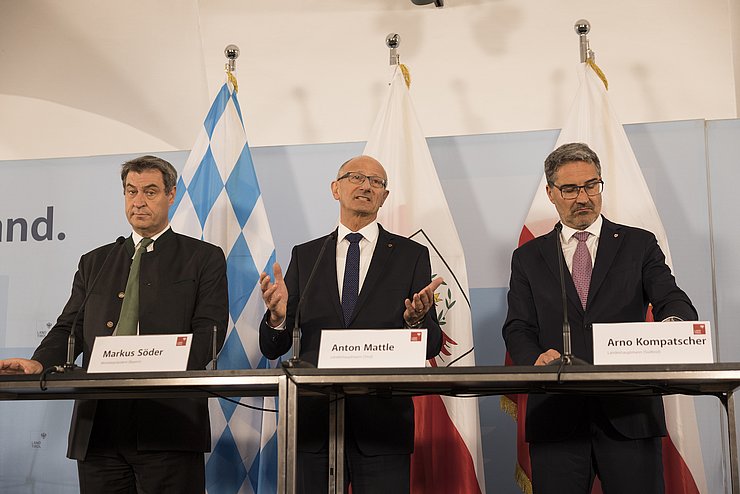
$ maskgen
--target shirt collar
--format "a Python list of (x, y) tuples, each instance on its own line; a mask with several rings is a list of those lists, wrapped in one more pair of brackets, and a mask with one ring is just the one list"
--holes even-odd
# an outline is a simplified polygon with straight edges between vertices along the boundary
[[(357, 232), (363, 235), (364, 239), (368, 240), (370, 243), (375, 242), (379, 234), (379, 229), (377, 220), (367, 225), (361, 229)], [(341, 222), (338, 227), (338, 242), (343, 240), (347, 234), (352, 233), (352, 231), (344, 225)]]
[[(132, 239), (134, 243), (134, 246), (138, 246), (143, 237), (136, 232), (134, 230), (132, 233)], [(163, 234), (168, 230), (171, 229), (170, 225), (168, 224), (163, 230), (156, 234), (147, 238), (151, 238), (154, 242), (155, 241)]]
[(564, 242), (568, 242), (572, 238), (573, 234), (579, 231), (587, 231), (593, 236), (597, 238), (601, 235), (600, 234), (603, 222), (603, 218), (600, 214), (595, 221), (584, 230), (577, 230), (570, 227), (562, 223), (562, 237), (561, 237)]

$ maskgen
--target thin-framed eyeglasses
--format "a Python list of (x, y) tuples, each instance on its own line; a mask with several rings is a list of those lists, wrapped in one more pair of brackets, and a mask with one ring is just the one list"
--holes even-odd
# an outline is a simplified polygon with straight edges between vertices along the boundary
[(582, 185), (571, 185), (571, 184), (560, 186), (554, 184), (550, 184), (559, 190), (563, 199), (576, 199), (580, 193), (581, 188), (588, 196), (592, 197), (600, 195), (603, 192), (604, 180), (595, 180)]
[(337, 181), (344, 179), (348, 179), (350, 183), (360, 185), (364, 183), (367, 178), (370, 184), (373, 188), (385, 188), (387, 184), (387, 180), (381, 177), (377, 176), (368, 176), (358, 172), (347, 172), (341, 176), (337, 178)]

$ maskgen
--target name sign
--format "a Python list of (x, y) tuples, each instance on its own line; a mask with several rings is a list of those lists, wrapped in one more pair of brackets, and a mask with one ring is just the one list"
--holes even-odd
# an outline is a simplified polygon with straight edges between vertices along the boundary
[(427, 329), (420, 329), (322, 329), (318, 360), (318, 368), (404, 368), (425, 367), (426, 361), (426, 349)]
[(680, 321), (676, 322), (605, 323), (593, 324), (594, 364), (670, 364), (693, 363), (714, 363), (710, 326), (709, 321)]
[(163, 335), (140, 335), (99, 337), (95, 339), (87, 372), (93, 373), (140, 372), (179, 371), (186, 371), (193, 334), (165, 334)]

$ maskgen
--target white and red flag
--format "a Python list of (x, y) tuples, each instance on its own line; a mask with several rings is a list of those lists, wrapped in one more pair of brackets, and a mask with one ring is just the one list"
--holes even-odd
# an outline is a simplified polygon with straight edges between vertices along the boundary
[[(424, 136), (415, 113), (404, 76), (409, 77), (405, 67), (396, 65), (387, 96), (382, 105), (363, 153), (379, 160), (387, 170), (390, 193), (378, 216), (379, 223), (389, 231), (407, 236), (429, 248), (433, 274), (444, 278), (445, 282), (436, 292), (438, 317), (443, 333), (444, 343), (440, 355), (429, 362), (429, 366), (475, 366), (467, 274), (463, 249)], [(413, 494), (473, 494), (485, 492), (478, 406), (477, 398), (451, 398), (436, 396), (415, 397), (415, 451), (412, 457), (411, 485)]]
[[(611, 221), (645, 229), (654, 233), (670, 268), (672, 263), (665, 231), (639, 165), (624, 131), (610, 103), (602, 73), (589, 62), (579, 65), (580, 86), (570, 112), (554, 147), (571, 142), (584, 142), (599, 155), (605, 184), (602, 212)], [(698, 428), (693, 398), (681, 394), (663, 397), (669, 434), (663, 441), (663, 457), (666, 492), (674, 494), (707, 494), (707, 486), (699, 438)], [(546, 181), (544, 173), (519, 238), (519, 245), (550, 231), (558, 220), (557, 212), (548, 199), (545, 190)], [(517, 413), (518, 430), (517, 439), (517, 479), (524, 492), (531, 492), (531, 470), (523, 430), (524, 413)], [(513, 412), (526, 410), (526, 394), (502, 398), (502, 407)], [(593, 492), (601, 492), (598, 483)], [(639, 485), (634, 488), (639, 493)]]

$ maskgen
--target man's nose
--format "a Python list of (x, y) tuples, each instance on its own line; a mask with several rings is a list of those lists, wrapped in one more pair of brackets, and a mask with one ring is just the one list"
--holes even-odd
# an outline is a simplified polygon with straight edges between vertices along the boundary
[(578, 190), (578, 194), (576, 198), (576, 201), (580, 203), (585, 203), (590, 201), (590, 197), (586, 192), (585, 188), (579, 188)]

